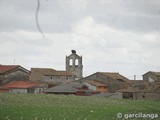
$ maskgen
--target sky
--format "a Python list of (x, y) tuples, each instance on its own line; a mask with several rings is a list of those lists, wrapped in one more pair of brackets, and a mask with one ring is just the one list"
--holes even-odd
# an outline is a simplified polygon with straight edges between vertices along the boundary
[(143, 74), (149, 71), (160, 71), (160, 0), (39, 0), (40, 4), (38, 14), (38, 23), (45, 37), (42, 36), (37, 27), (35, 18), (36, 16), (37, 0), (0, 0), (0, 64), (5, 65), (17, 64), (29, 70), (33, 67), (44, 68), (52, 68), (58, 70), (65, 70), (65, 56), (71, 54), (71, 50), (76, 50), (77, 54), (83, 57), (83, 76), (87, 76), (96, 72), (118, 72), (132, 80), (136, 74), (137, 79), (142, 79)]

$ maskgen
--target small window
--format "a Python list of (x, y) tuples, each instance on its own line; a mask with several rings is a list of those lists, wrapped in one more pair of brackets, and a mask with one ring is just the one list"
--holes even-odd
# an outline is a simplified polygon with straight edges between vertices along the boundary
[(75, 65), (78, 66), (78, 59), (75, 60)]
[(69, 61), (69, 65), (72, 66), (73, 64), (73, 60), (71, 58)]
[(52, 80), (52, 77), (51, 78)]
[(66, 81), (67, 80), (70, 78), (66, 77)]

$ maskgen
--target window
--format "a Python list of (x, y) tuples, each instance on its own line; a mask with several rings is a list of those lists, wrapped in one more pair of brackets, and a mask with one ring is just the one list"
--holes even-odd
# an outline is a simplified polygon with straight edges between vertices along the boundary
[(75, 60), (75, 65), (78, 66), (78, 59)]
[(71, 58), (69, 61), (69, 65), (72, 66), (73, 64), (73, 60)]
[(52, 80), (52, 77), (51, 78)]

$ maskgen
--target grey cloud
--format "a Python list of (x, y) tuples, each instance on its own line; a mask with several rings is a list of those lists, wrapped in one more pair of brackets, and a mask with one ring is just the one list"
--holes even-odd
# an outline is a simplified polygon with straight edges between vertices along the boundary
[[(104, 23), (116, 29), (125, 30), (129, 30), (135, 32), (141, 32), (160, 31), (160, 6), (159, 1), (155, 0), (139, 0), (138, 2), (133, 0), (128, 1), (124, 0), (109, 1), (109, 0), (103, 1), (105, 0), (96, 1), (98, 0), (88, 0), (86, 6), (82, 7), (78, 9), (69, 4), (74, 1), (68, 0), (60, 0), (62, 1), (57, 0), (51, 1), (53, 0), (40, 0), (41, 5), (39, 12), (39, 23), (41, 28), (44, 33), (59, 32), (67, 32), (72, 31), (72, 26), (77, 20), (82, 19), (87, 16), (92, 16), (97, 22)], [(34, 31), (38, 31), (36, 27), (35, 18), (35, 13), (37, 5), (37, 1), (29, 0), (26, 1), (22, 0), (13, 0), (11, 1), (7, 0), (5, 1), (1, 1), (0, 5), (1, 9), (0, 16), (1, 16), (0, 21), (0, 31), (12, 31), (19, 30)]]
[(160, 14), (160, 5), (159, 0), (137, 0), (139, 1), (131, 0), (113, 0), (115, 1), (107, 0), (87, 0), (80, 5), (73, 0), (40, 0), (41, 5), (39, 12), (39, 24), (47, 39), (44, 40), (39, 33), (35, 21), (35, 13), (37, 5), (36, 0), (0, 0), (0, 42), (4, 44), (0, 44), (0, 56), (1, 54), (0, 64), (12, 64), (15, 57), (17, 62), (18, 63), (23, 66), (31, 67), (35, 66), (40, 67), (47, 67), (60, 68), (64, 67), (65, 59), (65, 55), (70, 54), (70, 49), (75, 49), (83, 55), (84, 65), (84, 70), (86, 74), (98, 71), (117, 71), (128, 75), (141, 74), (150, 70), (160, 70), (159, 65), (160, 56), (157, 56), (159, 52), (159, 46)]

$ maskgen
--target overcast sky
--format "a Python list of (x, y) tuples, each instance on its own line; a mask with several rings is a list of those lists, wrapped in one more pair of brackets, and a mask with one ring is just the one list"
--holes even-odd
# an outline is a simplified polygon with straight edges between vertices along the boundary
[(0, 0), (0, 64), (14, 64), (18, 64), (30, 70), (31, 67), (47, 67), (59, 70), (65, 70), (65, 56), (71, 54), (71, 50), (75, 49), (78, 55), (83, 55), (83, 70), (84, 77), (97, 71), (104, 72), (117, 72), (133, 80), (133, 75), (137, 75), (137, 79), (141, 79), (141, 75), (149, 71), (160, 71), (160, 0), (40, 0), (40, 7), (38, 17), (39, 25), (45, 36), (44, 40), (36, 25), (35, 16), (37, 5), (37, 0)]

